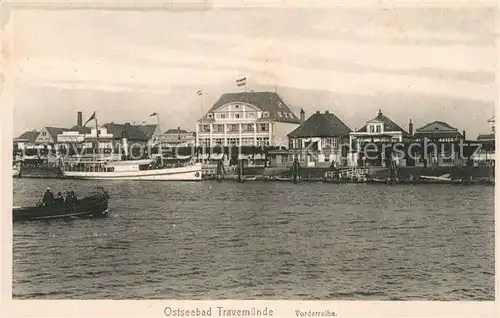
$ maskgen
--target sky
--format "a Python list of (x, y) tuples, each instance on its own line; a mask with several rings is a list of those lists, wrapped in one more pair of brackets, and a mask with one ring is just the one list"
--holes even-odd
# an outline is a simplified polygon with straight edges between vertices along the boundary
[[(495, 11), (482, 3), (478, 5), (445, 7), (408, 6), (404, 7), (376, 6), (345, 6), (270, 8), (227, 8), (208, 5), (182, 10), (88, 10), (12, 9), (7, 23), (11, 35), (4, 50), (6, 76), (13, 82), (14, 110), (14, 135), (45, 126), (70, 127), (76, 124), (76, 111), (83, 111), (85, 120), (96, 110), (99, 122), (132, 123), (156, 123), (156, 118), (148, 115), (158, 111), (162, 130), (179, 127), (194, 131), (196, 121), (223, 93), (243, 91), (234, 84), (237, 78), (247, 77), (249, 91), (276, 91), (291, 107), (296, 114), (303, 108), (308, 116), (317, 110), (333, 112), (352, 129), (361, 128), (366, 121), (375, 117), (379, 109), (403, 128), (411, 118), (416, 128), (438, 119), (467, 132), (468, 139), (475, 139), (478, 133), (489, 131), (486, 120), (494, 114), (496, 96), (495, 77), (497, 54), (495, 43)], [(202, 99), (196, 93), (200, 88), (205, 92)]]

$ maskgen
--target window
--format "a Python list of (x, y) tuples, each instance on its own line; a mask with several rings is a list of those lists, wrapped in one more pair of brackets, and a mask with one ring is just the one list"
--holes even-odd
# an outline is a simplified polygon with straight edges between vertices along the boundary
[(240, 114), (235, 114), (235, 118), (238, 119), (240, 118)]
[(231, 133), (235, 133), (239, 132), (239, 125), (237, 124), (232, 124), (228, 125), (228, 132)]
[(370, 125), (369, 128), (370, 133), (373, 133), (374, 131), (374, 126), (372, 125)]
[(210, 147), (210, 139), (208, 138), (201, 138), (200, 137), (199, 142), (202, 147)]
[(246, 132), (253, 132), (254, 130), (254, 125), (252, 124), (245, 124), (243, 127), (243, 131)]
[(219, 116), (220, 119), (226, 119), (227, 118), (226, 113), (220, 113)]
[(239, 144), (239, 138), (229, 138), (228, 141), (228, 146), (238, 146)]
[(45, 132), (44, 130), (42, 133), (42, 136), (46, 136), (47, 134), (46, 130)]
[(216, 133), (224, 133), (224, 125), (216, 124), (214, 124), (213, 127), (213, 132)]
[(210, 125), (208, 124), (203, 124), (199, 125), (199, 131), (203, 133), (207, 133), (210, 132)]
[(282, 117), (282, 113), (281, 112), (277, 112), (277, 115), (280, 117)]
[(213, 115), (214, 114), (210, 113), (206, 116), (210, 119), (214, 118), (213, 117)]
[(246, 115), (247, 118), (255, 118), (255, 113), (253, 112), (247, 112)]
[(259, 130), (260, 132), (264, 132), (268, 131), (268, 124), (263, 123), (265, 124), (260, 124), (259, 126)]
[(214, 141), (214, 145), (219, 146), (223, 146), (224, 144), (224, 139), (222, 138), (215, 138)]
[(377, 125), (376, 128), (376, 132), (379, 133), (381, 132), (381, 125)]
[(283, 113), (284, 117), (287, 118), (288, 118), (288, 113), (284, 112), (286, 113)]
[(269, 112), (265, 111), (267, 112), (263, 112), (263, 117), (269, 117)]
[(281, 108), (283, 107), (283, 104), (280, 102), (278, 102), (278, 107)]
[(258, 137), (257, 140), (257, 146), (269, 146), (269, 138), (267, 137)]
[(252, 138), (242, 138), (242, 146), (252, 146), (254, 143), (254, 139)]

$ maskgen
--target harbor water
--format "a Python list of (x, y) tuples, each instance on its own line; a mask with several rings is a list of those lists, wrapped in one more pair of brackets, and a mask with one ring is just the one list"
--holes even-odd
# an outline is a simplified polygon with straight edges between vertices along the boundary
[(47, 185), (55, 192), (72, 188), (80, 198), (97, 184), (108, 190), (110, 195), (109, 217), (103, 219), (21, 222), (13, 224), (13, 299), (236, 299), (375, 300), (494, 300), (494, 187), (445, 185), (398, 186), (346, 184), (249, 182), (245, 183), (223, 182), (174, 183), (154, 182), (14, 179), (14, 205), (34, 205), (42, 196)]

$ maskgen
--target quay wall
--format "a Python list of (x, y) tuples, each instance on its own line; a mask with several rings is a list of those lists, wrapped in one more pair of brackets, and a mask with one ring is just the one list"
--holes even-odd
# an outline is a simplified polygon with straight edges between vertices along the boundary
[[(398, 170), (398, 174), (403, 178), (407, 178), (410, 174), (416, 176), (416, 175), (439, 176), (449, 173), (452, 179), (459, 178), (467, 178), (471, 176), (474, 178), (486, 178), (490, 176), (491, 172), (491, 168), (485, 167), (405, 167), (400, 167)], [(262, 168), (245, 168), (244, 175), (250, 176), (259, 175), (289, 177), (293, 176), (290, 168)], [(325, 172), (332, 170), (328, 167), (302, 167), (299, 171), (300, 176), (306, 178), (320, 178), (324, 176)], [(386, 178), (389, 174), (389, 169), (381, 167), (369, 167), (368, 169), (373, 176), (380, 178)], [(228, 173), (225, 175), (232, 175), (235, 173)]]

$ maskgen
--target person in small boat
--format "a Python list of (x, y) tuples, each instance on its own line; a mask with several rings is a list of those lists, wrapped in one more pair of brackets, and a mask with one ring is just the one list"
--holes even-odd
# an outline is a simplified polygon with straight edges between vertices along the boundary
[(51, 206), (54, 202), (54, 196), (50, 189), (51, 188), (47, 188), (44, 194), (42, 201), (42, 205), (46, 207)]
[(70, 194), (72, 199), (73, 205), (76, 205), (77, 201), (77, 198), (74, 192), (75, 191), (70, 191)]
[(55, 203), (59, 205), (64, 205), (64, 199), (62, 193), (59, 191), (57, 194), (57, 196), (55, 200)]

